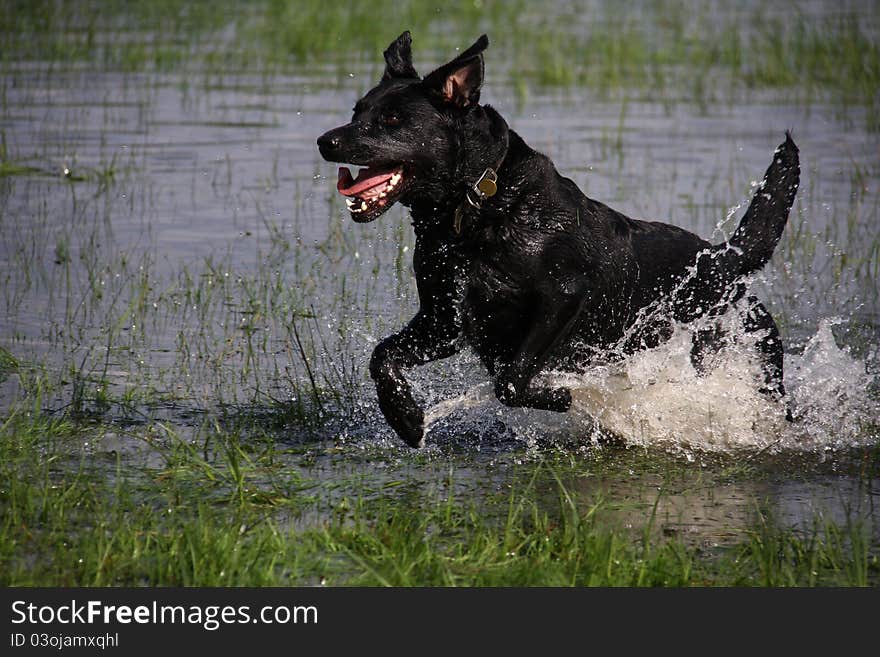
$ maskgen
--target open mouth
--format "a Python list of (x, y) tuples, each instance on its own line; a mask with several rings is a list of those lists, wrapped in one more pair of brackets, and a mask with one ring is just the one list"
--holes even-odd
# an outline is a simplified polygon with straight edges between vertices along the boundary
[(337, 187), (338, 191), (346, 197), (346, 204), (353, 219), (364, 224), (377, 218), (399, 199), (405, 190), (406, 182), (403, 165), (380, 166), (376, 165), (360, 169), (356, 178), (352, 177), (350, 170), (346, 167), (339, 167)]

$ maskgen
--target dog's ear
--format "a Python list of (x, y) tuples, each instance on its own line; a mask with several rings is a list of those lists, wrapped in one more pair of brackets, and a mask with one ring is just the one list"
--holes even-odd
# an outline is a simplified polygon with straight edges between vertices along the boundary
[(412, 61), (411, 45), (412, 41), (410, 32), (405, 30), (396, 40), (390, 44), (383, 54), (386, 62), (386, 68), (382, 79), (386, 80), (394, 78), (418, 78), (418, 75), (413, 66)]
[(478, 104), (484, 73), (483, 52), (488, 46), (488, 37), (484, 34), (469, 48), (453, 60), (435, 70), (424, 78), (423, 83), (431, 92), (437, 95), (445, 102), (463, 108)]

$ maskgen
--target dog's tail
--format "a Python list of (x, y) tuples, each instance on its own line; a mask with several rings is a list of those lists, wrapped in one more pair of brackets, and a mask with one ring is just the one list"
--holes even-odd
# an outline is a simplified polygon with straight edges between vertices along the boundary
[(786, 225), (799, 183), (799, 164), (798, 149), (787, 130), (785, 141), (776, 150), (773, 161), (767, 170), (764, 177), (745, 214), (731, 238), (727, 241), (726, 246), (740, 252), (738, 275), (743, 276), (750, 274), (764, 266), (770, 259)]
[(773, 160), (735, 232), (727, 242), (714, 246), (700, 254), (693, 274), (676, 293), (676, 317), (681, 321), (689, 321), (704, 314), (717, 305), (740, 298), (746, 289), (741, 280), (765, 265), (770, 259), (786, 225), (799, 183), (799, 152), (788, 130), (785, 141), (776, 149)]

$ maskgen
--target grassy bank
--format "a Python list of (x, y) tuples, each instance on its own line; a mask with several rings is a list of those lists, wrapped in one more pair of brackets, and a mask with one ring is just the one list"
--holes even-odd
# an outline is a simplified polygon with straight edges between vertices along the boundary
[(378, 487), (347, 487), (338, 495), (340, 482), (320, 482), (305, 475), (275, 442), (216, 428), (207, 430), (200, 443), (182, 441), (160, 425), (129, 430), (128, 441), (141, 444), (140, 454), (125, 459), (111, 451), (79, 448), (84, 439), (104, 444), (119, 427), (85, 425), (43, 416), (12, 414), (0, 429), (0, 584), (7, 586), (202, 585), (458, 585), (648, 586), (757, 585), (763, 586), (876, 585), (880, 580), (880, 546), (872, 544), (868, 527), (856, 520), (840, 525), (817, 517), (814, 526), (799, 530), (779, 527), (764, 515), (735, 542), (721, 546), (692, 545), (681, 537), (664, 535), (655, 525), (656, 502), (639, 528), (616, 526), (603, 499), (582, 499), (566, 485), (559, 462), (538, 460), (521, 469), (494, 495), (475, 500), (456, 493), (451, 480), (428, 492), (403, 478)]

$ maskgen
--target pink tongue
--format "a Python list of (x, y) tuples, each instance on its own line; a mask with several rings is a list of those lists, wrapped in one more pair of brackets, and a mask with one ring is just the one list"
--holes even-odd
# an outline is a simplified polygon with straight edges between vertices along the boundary
[(347, 167), (340, 167), (338, 171), (338, 177), (337, 188), (340, 193), (346, 196), (354, 196), (366, 190), (381, 184), (387, 181), (394, 175), (395, 171), (377, 171), (366, 168), (360, 170), (356, 179), (353, 179), (351, 173)]

